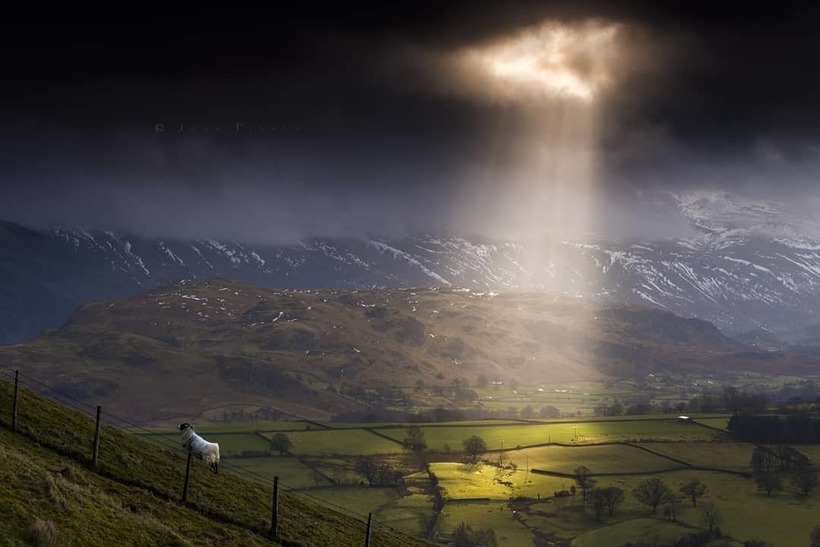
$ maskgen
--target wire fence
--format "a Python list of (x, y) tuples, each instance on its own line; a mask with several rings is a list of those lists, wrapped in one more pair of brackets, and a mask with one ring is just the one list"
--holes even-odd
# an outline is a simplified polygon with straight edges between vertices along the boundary
[[(282, 483), (278, 477), (269, 477), (226, 461), (221, 462), (218, 467), (260, 485), (273, 485), (273, 491), (261, 489), (248, 504), (258, 511), (261, 496), (267, 498), (266, 504), (272, 509), (266, 526), (261, 526), (257, 514), (255, 519), (237, 518), (217, 501), (208, 499), (214, 492), (214, 478), (197, 471), (192, 479), (191, 452), (184, 453), (181, 444), (145, 428), (125, 418), (102, 411), (101, 407), (91, 405), (69, 394), (60, 391), (36, 379), (6, 367), (0, 367), (0, 380), (5, 379), (13, 386), (13, 400), (9, 424), (12, 431), (31, 437), (38, 442), (92, 468), (111, 479), (124, 483), (138, 485), (168, 499), (173, 499), (218, 520), (243, 526), (268, 537), (282, 539), (293, 533), (295, 526), (288, 526), (288, 519), (300, 519), (299, 510), (293, 508), (293, 501), (320, 508), (324, 517), (321, 521), (322, 528), (329, 528), (343, 536), (357, 535), (350, 522), (327, 513), (328, 510), (355, 522), (361, 538), (360, 546), (371, 547), (371, 538), (375, 530), (408, 538), (405, 533), (373, 519), (373, 514), (364, 515), (352, 509), (314, 496), (298, 488)], [(151, 442), (166, 459), (170, 454), (179, 462), (186, 461), (185, 473), (176, 476), (177, 488), (181, 495), (174, 495), (173, 476), (158, 478), (139, 475), (141, 470), (153, 462), (137, 462), (133, 456), (117, 450), (117, 439), (136, 432), (151, 434)], [(75, 420), (43, 431), (31, 431), (25, 420), (31, 418), (23, 390), (27, 390), (74, 410), (91, 419), (85, 422)], [(201, 489), (196, 493), (193, 501), (188, 497), (189, 484), (196, 484), (195, 480), (201, 482)], [(290, 497), (291, 503), (280, 510), (280, 491)]]

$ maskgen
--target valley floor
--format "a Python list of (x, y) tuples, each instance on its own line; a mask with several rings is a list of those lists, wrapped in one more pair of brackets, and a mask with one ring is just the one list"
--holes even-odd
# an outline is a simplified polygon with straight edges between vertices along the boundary
[[(789, 486), (788, 477), (784, 477), (785, 490), (768, 496), (757, 489), (749, 462), (754, 445), (728, 441), (725, 431), (727, 415), (695, 415), (693, 424), (670, 415), (592, 419), (575, 421), (499, 420), (420, 425), (429, 450), (423, 470), (402, 444), (410, 424), (364, 424), (277, 422), (204, 428), (204, 435), (221, 443), (227, 460), (267, 481), (276, 474), (285, 484), (326, 502), (362, 515), (372, 512), (381, 523), (416, 536), (444, 542), (461, 523), (494, 530), (499, 546), (586, 545), (617, 545), (636, 540), (672, 541), (704, 528), (701, 509), (682, 497), (675, 519), (663, 518), (663, 507), (654, 515), (631, 495), (634, 488), (648, 478), (660, 478), (679, 496), (679, 485), (696, 478), (707, 486), (706, 494), (697, 504), (713, 503), (719, 510), (719, 527), (730, 544), (755, 539), (782, 546), (806, 544), (811, 529), (820, 522), (817, 513), (820, 491), (804, 496)], [(598, 487), (616, 486), (625, 492), (623, 502), (613, 513), (596, 517), (589, 504), (583, 503), (581, 492), (563, 498), (555, 494), (575, 485), (574, 471), (579, 465), (589, 468)], [(357, 469), (357, 461), (370, 454), (392, 465), (403, 477), (396, 486), (369, 486)], [(468, 463), (461, 449), (463, 440), (477, 434), (488, 446), (478, 463)], [(293, 444), (286, 456), (263, 454), (270, 449), (270, 438), (277, 433), (285, 433)], [(820, 461), (820, 446), (795, 446), (814, 461)], [(437, 488), (443, 499), (442, 511), (435, 513)], [(146, 435), (161, 443), (164, 433)]]

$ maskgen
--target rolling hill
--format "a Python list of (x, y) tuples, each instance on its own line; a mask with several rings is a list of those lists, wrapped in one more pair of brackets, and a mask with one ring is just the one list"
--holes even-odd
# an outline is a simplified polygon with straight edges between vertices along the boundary
[(782, 352), (756, 352), (722, 335), (714, 325), (697, 319), (685, 319), (661, 310), (635, 306), (592, 304), (578, 298), (537, 293), (489, 293), (453, 288), (359, 290), (273, 290), (222, 279), (184, 281), (141, 295), (120, 300), (91, 302), (77, 311), (67, 325), (24, 344), (0, 347), (0, 367), (17, 368), (71, 397), (103, 405), (115, 414), (128, 415), (137, 423), (171, 423), (179, 419), (215, 418), (232, 409), (251, 407), (263, 410), (267, 418), (294, 417), (325, 419), (340, 413), (358, 411), (397, 396), (394, 387), (475, 385), (482, 379), (531, 384), (613, 378), (640, 379), (656, 371), (778, 370), (783, 373), (818, 373), (819, 358)]

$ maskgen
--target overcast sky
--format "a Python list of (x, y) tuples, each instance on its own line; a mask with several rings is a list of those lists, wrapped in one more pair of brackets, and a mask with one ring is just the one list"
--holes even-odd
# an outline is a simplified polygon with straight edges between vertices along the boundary
[[(430, 2), (431, 8), (358, 7), (280, 12), (268, 17), (202, 17), (129, 25), (20, 25), (2, 29), (0, 58), (5, 74), (0, 85), (0, 185), (0, 218), (31, 224), (65, 223), (179, 237), (221, 237), (255, 241), (286, 241), (316, 235), (340, 236), (442, 230), (506, 237), (539, 227), (519, 219), (538, 215), (541, 199), (556, 199), (555, 187), (577, 187), (579, 178), (592, 182), (559, 199), (592, 199), (597, 231), (656, 237), (685, 229), (683, 220), (669, 221), (670, 195), (708, 188), (814, 207), (820, 170), (820, 92), (818, 8), (784, 1), (762, 8), (673, 9), (654, 2), (498, 2), (494, 5)], [(556, 92), (528, 92), (479, 72), (468, 59), (483, 57), (540, 29), (575, 29), (593, 28), (613, 29), (609, 46), (580, 54), (573, 68), (581, 78), (601, 78), (593, 100), (583, 105)], [(585, 158), (583, 167), (563, 167), (568, 157)]]

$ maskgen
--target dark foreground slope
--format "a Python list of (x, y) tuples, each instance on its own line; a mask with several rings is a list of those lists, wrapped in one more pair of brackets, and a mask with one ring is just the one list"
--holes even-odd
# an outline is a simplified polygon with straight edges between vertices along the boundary
[[(225, 470), (216, 476), (199, 464), (193, 467), (188, 503), (179, 502), (186, 461), (180, 454), (162, 450), (110, 425), (103, 426), (98, 471), (90, 470), (89, 459), (94, 430), (93, 420), (86, 414), (62, 407), (23, 389), (19, 408), (19, 434), (10, 432), (12, 389), (8, 382), (0, 381), (0, 516), (0, 545), (107, 545), (224, 545), (251, 546), (255, 545), (358, 546), (364, 545), (365, 523), (311, 503), (292, 492), (281, 494), (279, 538), (270, 541), (266, 536), (270, 526), (272, 487), (251, 481)], [(379, 526), (373, 532), (373, 545), (401, 547), (427, 544)]]

